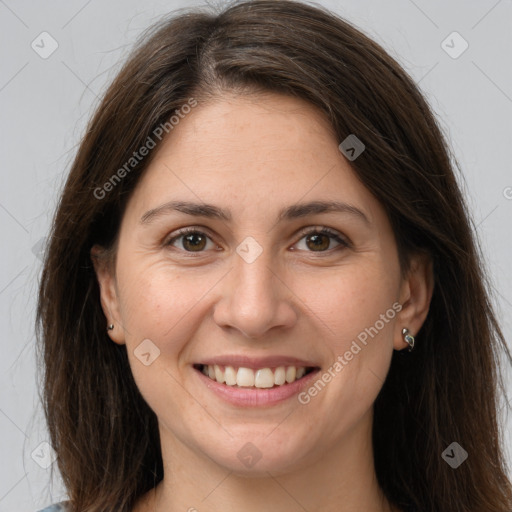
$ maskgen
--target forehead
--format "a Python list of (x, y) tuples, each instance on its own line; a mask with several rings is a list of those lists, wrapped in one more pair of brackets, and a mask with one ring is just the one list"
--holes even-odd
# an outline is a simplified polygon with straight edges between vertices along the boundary
[(323, 113), (305, 101), (278, 94), (247, 96), (228, 96), (196, 107), (183, 117), (164, 140), (137, 187), (132, 202), (140, 209), (154, 207), (156, 203), (176, 199), (230, 205), (241, 214), (251, 215), (256, 210), (281, 209), (285, 205), (300, 201), (325, 200), (342, 200), (352, 204), (364, 204), (369, 217), (376, 215), (377, 202), (359, 180), (348, 162), (338, 149), (338, 141), (332, 128)]
[(263, 166), (281, 167), (290, 170), (289, 162), (296, 163), (306, 158), (305, 164), (309, 164), (323, 155), (320, 164), (333, 157), (339, 158), (338, 151), (332, 151), (337, 145), (333, 130), (320, 111), (302, 100), (278, 94), (268, 94), (253, 96), (228, 96), (198, 107), (185, 117), (167, 139), (160, 151), (160, 156), (172, 154), (177, 157), (186, 157), (187, 161), (195, 163), (200, 169), (206, 158), (223, 168), (238, 168), (243, 175), (243, 167), (255, 170)]

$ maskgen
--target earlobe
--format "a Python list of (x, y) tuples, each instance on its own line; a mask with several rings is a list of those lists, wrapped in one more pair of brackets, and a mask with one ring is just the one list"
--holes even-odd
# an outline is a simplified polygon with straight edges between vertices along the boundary
[(106, 322), (105, 329), (112, 341), (118, 344), (124, 344), (125, 342), (121, 319), (117, 290), (114, 273), (113, 265), (109, 258), (106, 256), (103, 248), (99, 246), (95, 245), (91, 250), (90, 254), (94, 267), (100, 291), (100, 300), (102, 309), (106, 318)]
[[(408, 335), (415, 338), (427, 317), (433, 293), (434, 283), (433, 265), (430, 255), (423, 253), (419, 253), (411, 257), (411, 262), (409, 272), (402, 282), (400, 293), (400, 302), (402, 309), (397, 317), (394, 339), (394, 346), (395, 350), (402, 350), (409, 347), (411, 339), (405, 336)], [(404, 329), (408, 330), (404, 336)]]

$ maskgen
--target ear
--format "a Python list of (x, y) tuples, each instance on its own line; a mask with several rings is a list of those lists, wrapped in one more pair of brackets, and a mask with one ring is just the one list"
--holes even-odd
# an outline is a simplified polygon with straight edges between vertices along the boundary
[[(110, 338), (116, 343), (121, 345), (125, 344), (124, 331), (122, 327), (118, 295), (115, 277), (115, 265), (105, 253), (105, 249), (95, 244), (91, 249), (90, 254), (94, 267), (100, 290), (100, 300), (103, 311), (107, 321), (105, 328)], [(113, 324), (114, 328), (111, 330), (107, 329), (108, 324)]]
[(402, 281), (400, 289), (400, 296), (399, 301), (403, 308), (398, 312), (394, 336), (394, 350), (401, 350), (408, 347), (408, 345), (403, 338), (402, 329), (407, 328), (413, 336), (416, 336), (423, 324), (427, 316), (429, 309), (434, 287), (434, 280), (432, 260), (428, 254), (422, 253), (418, 253), (411, 257), (411, 262), (409, 271)]

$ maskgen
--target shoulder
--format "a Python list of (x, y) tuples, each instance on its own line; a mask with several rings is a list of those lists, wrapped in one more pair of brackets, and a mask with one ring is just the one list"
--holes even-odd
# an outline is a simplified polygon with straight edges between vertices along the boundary
[(62, 501), (64, 502), (57, 503), (43, 509), (38, 512), (67, 512), (68, 510), (68, 501)]

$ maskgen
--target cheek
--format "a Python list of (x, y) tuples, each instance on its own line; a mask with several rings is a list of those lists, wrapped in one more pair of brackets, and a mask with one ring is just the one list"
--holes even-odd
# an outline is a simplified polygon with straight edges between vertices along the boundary
[[(376, 261), (374, 265), (356, 265), (340, 269), (319, 283), (317, 291), (308, 304), (314, 316), (321, 319), (315, 323), (321, 332), (317, 340), (325, 345), (330, 358), (323, 374), (329, 382), (326, 386), (325, 400), (319, 400), (318, 407), (324, 407), (326, 416), (332, 418), (332, 428), (337, 432), (347, 428), (349, 423), (363, 416), (370, 408), (385, 381), (393, 350), (393, 329), (398, 308), (397, 293), (398, 273)], [(317, 391), (311, 390), (314, 396)]]
[[(397, 297), (398, 276), (394, 270), (388, 268), (376, 260), (373, 264), (349, 265), (334, 270), (322, 277), (314, 276), (314, 287), (308, 278), (303, 278), (304, 291), (300, 292), (300, 297), (309, 297), (306, 302), (308, 307), (317, 319), (322, 321), (318, 324), (328, 339), (332, 339), (332, 347), (338, 353), (347, 350), (353, 340), (377, 323), (377, 330), (384, 335), (390, 334), (395, 313), (392, 307)], [(380, 318), (384, 314), (384, 321)]]
[(177, 269), (158, 259), (153, 262), (149, 261), (125, 261), (124, 271), (119, 272), (119, 282), (125, 283), (120, 292), (121, 313), (123, 318), (127, 345), (133, 348), (144, 339), (148, 338), (157, 345), (162, 354), (175, 354), (182, 351), (188, 341), (199, 326), (199, 316), (204, 315), (203, 300), (219, 280), (219, 276), (212, 272), (200, 272), (189, 269)]
[(183, 390), (177, 382), (180, 381), (178, 364), (180, 355), (196, 326), (194, 319), (194, 306), (205, 292), (201, 287), (191, 287), (188, 279), (158, 262), (141, 261), (125, 259), (118, 266), (118, 277), (121, 314), (123, 321), (127, 354), (134, 379), (141, 394), (154, 411), (168, 410), (174, 414), (179, 414), (180, 405), (186, 397), (181, 397)]

